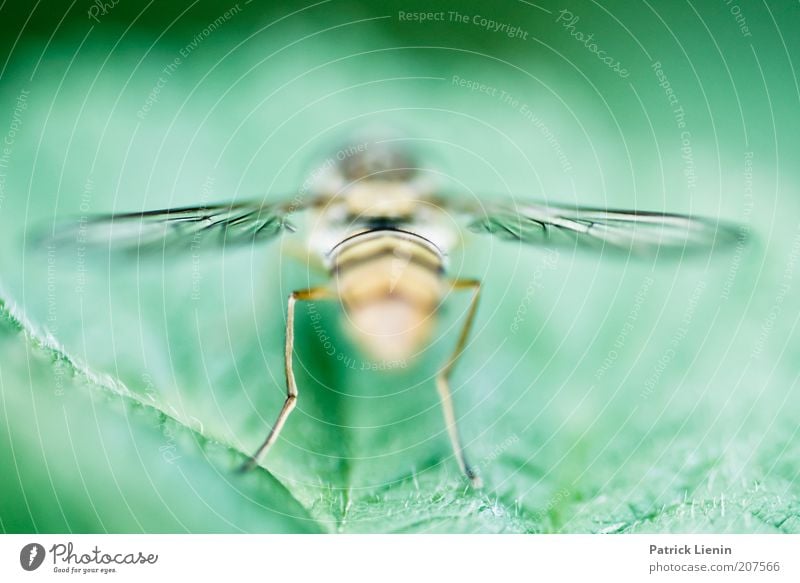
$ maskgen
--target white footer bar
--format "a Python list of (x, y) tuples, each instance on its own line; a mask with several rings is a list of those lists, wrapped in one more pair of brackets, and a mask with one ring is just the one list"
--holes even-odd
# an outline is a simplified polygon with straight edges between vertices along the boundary
[(800, 581), (800, 535), (340, 535), (4, 535), (0, 537), (0, 581), (95, 581), (124, 582), (187, 581), (189, 577), (205, 581), (264, 581), (387, 582), (416, 580), (517, 581), (556, 581), (581, 577), (588, 581), (739, 581), (767, 582)]

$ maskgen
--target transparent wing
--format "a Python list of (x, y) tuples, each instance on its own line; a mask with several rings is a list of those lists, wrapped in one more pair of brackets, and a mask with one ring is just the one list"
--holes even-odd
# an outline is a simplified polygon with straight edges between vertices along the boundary
[(42, 239), (49, 244), (71, 246), (100, 247), (117, 251), (153, 252), (194, 251), (202, 248), (249, 244), (270, 240), (285, 230), (293, 231), (294, 227), (287, 220), (288, 213), (307, 207), (294, 203), (265, 204), (261, 202), (251, 201), (201, 206), (96, 216), (58, 226)]
[(488, 232), (506, 239), (541, 245), (586, 246), (635, 254), (684, 253), (717, 247), (735, 242), (741, 238), (741, 231), (737, 226), (708, 219), (679, 214), (583, 207), (556, 206), (534, 203), (489, 205), (481, 209), (473, 207), (469, 212), (474, 217), (468, 228), (476, 232)]

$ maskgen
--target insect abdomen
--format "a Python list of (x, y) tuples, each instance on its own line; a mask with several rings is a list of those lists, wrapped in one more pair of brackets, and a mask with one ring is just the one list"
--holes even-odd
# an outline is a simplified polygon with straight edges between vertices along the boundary
[(332, 265), (337, 293), (342, 302), (349, 327), (355, 339), (372, 358), (386, 362), (404, 361), (413, 356), (429, 338), (433, 330), (434, 317), (443, 295), (442, 275), (443, 267), (441, 254), (430, 242), (415, 234), (393, 229), (379, 229), (364, 232), (347, 239), (335, 249)]

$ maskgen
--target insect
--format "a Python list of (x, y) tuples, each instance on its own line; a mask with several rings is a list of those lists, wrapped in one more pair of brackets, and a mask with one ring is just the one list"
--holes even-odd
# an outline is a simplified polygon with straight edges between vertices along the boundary
[(444, 195), (428, 180), (412, 149), (398, 139), (361, 144), (340, 150), (324, 170), (312, 193), (274, 202), (259, 200), (101, 216), (56, 230), (55, 241), (102, 245), (138, 253), (194, 249), (202, 243), (218, 246), (262, 243), (294, 230), (288, 215), (302, 211), (316, 212), (316, 222), (309, 235), (306, 249), (321, 261), (330, 278), (326, 285), (294, 291), (288, 296), (285, 335), (286, 398), (267, 436), (244, 467), (254, 468), (276, 442), (299, 397), (293, 369), (295, 310), (297, 302), (316, 300), (338, 300), (357, 341), (369, 355), (386, 361), (409, 358), (430, 340), (438, 311), (449, 292), (470, 293), (470, 303), (453, 351), (437, 373), (436, 383), (455, 460), (474, 487), (481, 486), (481, 479), (468, 462), (457, 427), (455, 409), (450, 389), (450, 377), (466, 346), (479, 302), (481, 281), (448, 277), (446, 257), (459, 236), (452, 215), (473, 231), (536, 245), (584, 246), (631, 255), (679, 254), (708, 249), (738, 239), (738, 229), (717, 221), (676, 214), (551, 205), (528, 201), (518, 203), (512, 200), (485, 202)]

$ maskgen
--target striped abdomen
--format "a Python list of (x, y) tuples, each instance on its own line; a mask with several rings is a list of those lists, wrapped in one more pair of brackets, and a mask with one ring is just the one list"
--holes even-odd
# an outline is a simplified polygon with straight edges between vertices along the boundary
[(415, 354), (428, 340), (433, 330), (435, 315), (443, 295), (443, 263), (441, 253), (430, 241), (416, 234), (396, 229), (387, 228), (370, 230), (349, 237), (333, 250), (331, 259), (336, 291), (342, 302), (349, 327), (355, 338), (372, 358), (386, 362), (404, 361)]

